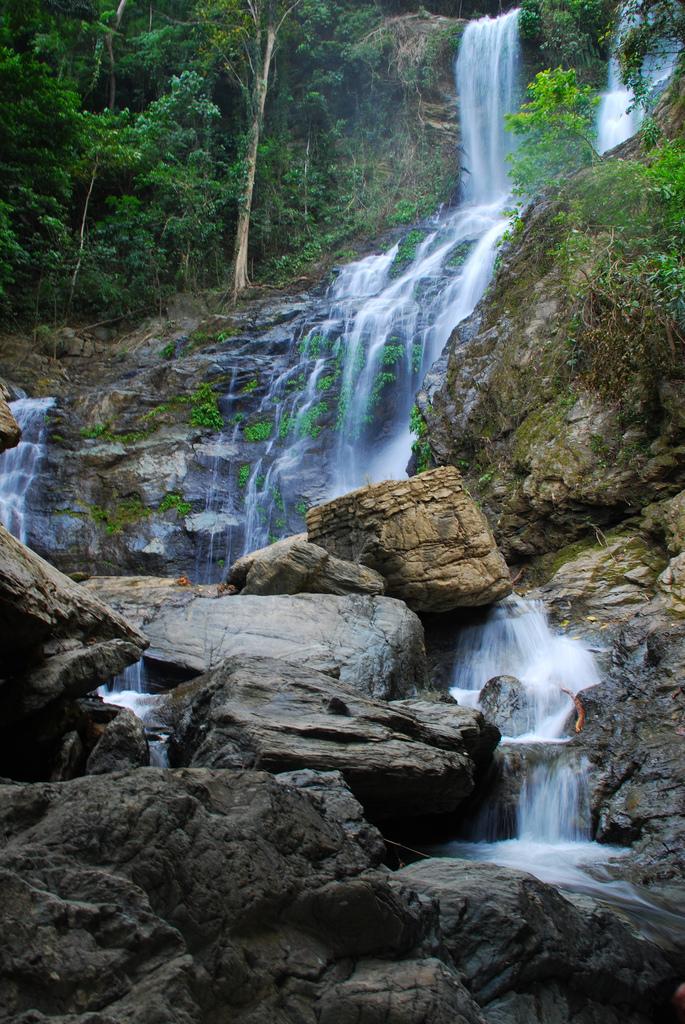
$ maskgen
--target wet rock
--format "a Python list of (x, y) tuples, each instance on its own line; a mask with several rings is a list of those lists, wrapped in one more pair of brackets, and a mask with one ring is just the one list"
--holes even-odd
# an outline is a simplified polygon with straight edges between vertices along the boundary
[(425, 727), (427, 736), (431, 737), (430, 741), (446, 749), (464, 750), (478, 767), (487, 766), (500, 739), (500, 731), (477, 710), (459, 705), (448, 694), (438, 694), (438, 699), (430, 700), (424, 698), (392, 701), (392, 708), (404, 710), (417, 719), (419, 725)]
[(199, 673), (217, 666), (228, 657), (268, 656), (331, 675), (368, 695), (385, 699), (408, 696), (426, 685), (426, 667), (422, 628), (418, 617), (401, 602), (384, 597), (313, 595), (275, 596), (222, 596), (216, 587), (187, 586), (173, 580), (143, 577), (96, 577), (82, 585), (102, 598), (143, 629), (151, 644), (148, 657)]
[(685, 744), (683, 680), (685, 676), (685, 621), (672, 617), (658, 598), (635, 615), (615, 634), (609, 671), (600, 685), (583, 693), (587, 716), (585, 726), (577, 741), (593, 764), (591, 776), (593, 809), (597, 819), (597, 836), (601, 841), (633, 846), (630, 855), (620, 861), (621, 874), (646, 885), (685, 876), (685, 785), (682, 772)]
[(672, 968), (654, 944), (637, 937), (611, 913), (592, 906), (578, 906), (563, 897), (555, 889), (522, 872), (490, 864), (444, 859), (423, 860), (399, 871), (396, 876), (426, 896), (439, 901), (441, 927), (445, 944), (489, 1024), (649, 1024), (658, 1008), (665, 1006), (675, 983)]
[(557, 550), (587, 533), (589, 522), (602, 530), (640, 512), (644, 505), (673, 495), (682, 489), (685, 478), (684, 381), (665, 381), (642, 407), (633, 406), (636, 420), (627, 427), (618, 404), (585, 388), (578, 374), (568, 370), (568, 346), (576, 311), (563, 265), (550, 256), (552, 239), (559, 236), (558, 205), (544, 198), (529, 208), (516, 241), (503, 251), (501, 268), (474, 314), (454, 330), (443, 356), (427, 375), (417, 401), (427, 425), (426, 438), (437, 463), (466, 467), (466, 484), (483, 506), (505, 557), (510, 562)]
[(308, 538), (338, 557), (372, 567), (385, 578), (388, 594), (403, 599), (413, 610), (435, 612), (490, 603), (512, 592), (509, 574), (484, 517), (464, 488), (458, 471), (451, 466), (425, 473), (405, 481), (391, 481), (365, 487), (307, 511)]
[(172, 764), (214, 768), (257, 767), (275, 773), (305, 768), (339, 772), (373, 820), (451, 813), (473, 789), (476, 765), (467, 752), (466, 733), (473, 748), (486, 748), (489, 737), (480, 736), (484, 725), (481, 715), (442, 705), (434, 721), (419, 702), (382, 702), (365, 699), (359, 693), (328, 676), (270, 658), (231, 658), (213, 672), (177, 689), (167, 703), (175, 727), (170, 754)]
[(0, 826), (5, 839), (0, 855), (3, 895), (0, 912), (5, 954), (0, 981), (0, 1015), (5, 1021), (67, 1019), (76, 1024), (151, 1024), (200, 1024), (226, 1019), (239, 1024), (368, 1021), (384, 1024), (482, 1024), (483, 1019), (449, 963), (438, 960), (435, 909), (390, 883), (387, 873), (374, 870), (365, 849), (350, 838), (339, 823), (322, 815), (310, 797), (259, 772), (141, 769), (134, 772), (88, 777), (55, 785), (3, 786), (0, 793)]
[(107, 725), (88, 758), (86, 765), (86, 773), (91, 775), (124, 770), (148, 765), (150, 760), (148, 744), (143, 723), (134, 713), (127, 709), (122, 709)]
[(0, 452), (14, 447), (19, 443), (21, 436), (21, 430), (12, 413), (5, 396), (1, 392), (5, 389), (0, 389)]
[(85, 760), (85, 751), (78, 733), (73, 730), (64, 736), (55, 761), (50, 781), (64, 781), (75, 778), (82, 773), (82, 767)]
[(101, 601), (55, 569), (0, 527), (0, 559), (3, 569), (0, 585), (0, 645), (3, 651), (3, 678), (0, 684), (0, 718), (2, 731), (10, 730), (20, 721), (62, 698), (80, 696), (140, 658), (147, 641), (138, 630)]
[(310, 593), (332, 594), (341, 596), (352, 593), (364, 593), (381, 596), (385, 591), (385, 583), (383, 577), (372, 569), (334, 557), (321, 547), (307, 542), (306, 535), (302, 534), (279, 541), (267, 547), (243, 556), (233, 564), (228, 579), (229, 585), (233, 585), (245, 595), (268, 595)]
[(535, 708), (531, 708), (526, 689), (520, 681), (513, 676), (499, 675), (487, 681), (479, 694), (479, 703), (486, 718), (494, 723), (505, 736), (518, 736), (530, 730), (535, 724)]

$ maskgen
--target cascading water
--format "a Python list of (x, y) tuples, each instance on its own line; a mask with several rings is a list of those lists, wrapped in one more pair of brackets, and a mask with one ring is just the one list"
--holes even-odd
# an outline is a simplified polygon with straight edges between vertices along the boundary
[(40, 466), (45, 450), (46, 414), (56, 401), (53, 397), (33, 399), (22, 398), (10, 403), (10, 408), (22, 431), (21, 439), (18, 445), (0, 455), (0, 521), (21, 543), (26, 543), (29, 527), (29, 519), (26, 506), (29, 491)]
[(442, 350), (453, 328), (471, 313), (491, 279), (496, 246), (507, 224), (504, 212), (509, 190), (505, 158), (507, 147), (503, 115), (515, 107), (519, 61), (518, 10), (495, 19), (485, 18), (469, 23), (463, 36), (455, 68), (466, 163), (461, 179), (465, 203), (457, 209), (440, 215), (411, 252), (406, 240), (386, 254), (370, 258), (343, 271), (333, 287), (331, 316), (323, 332), (335, 339), (342, 361), (342, 384), (338, 420), (337, 475), (333, 489), (337, 495), (370, 481), (404, 476), (411, 449), (409, 415), (419, 381)]
[[(607, 152), (634, 135), (639, 128), (645, 116), (644, 104), (637, 104), (632, 91), (622, 83), (619, 63), (615, 55), (612, 55), (609, 64), (607, 89), (602, 95), (597, 114), (597, 149), (600, 154)], [(678, 48), (670, 46), (667, 40), (653, 54), (647, 57), (643, 65), (642, 72), (651, 98), (661, 90), (672, 75), (676, 64)], [(618, 31), (619, 35), (629, 26), (628, 18), (624, 14), (619, 21)]]
[(434, 848), (434, 854), (491, 862), (533, 874), (546, 883), (605, 902), (626, 917), (645, 935), (665, 944), (683, 933), (683, 919), (674, 909), (624, 882), (613, 881), (606, 865), (628, 851), (592, 841), (589, 765), (585, 757), (569, 743), (568, 731), (574, 708), (574, 695), (601, 681), (593, 656), (578, 639), (556, 634), (550, 629), (541, 604), (512, 597), (489, 611), (483, 623), (462, 630), (455, 651), (452, 695), (462, 704), (477, 706), (482, 687), (496, 675), (515, 676), (521, 685), (520, 703), (524, 712), (511, 736), (504, 736), (499, 752), (500, 769), (509, 782), (503, 791), (506, 800), (511, 801), (511, 771), (518, 772), (522, 780), (513, 818), (497, 806), (496, 794), (466, 830), (471, 839), (452, 841)]

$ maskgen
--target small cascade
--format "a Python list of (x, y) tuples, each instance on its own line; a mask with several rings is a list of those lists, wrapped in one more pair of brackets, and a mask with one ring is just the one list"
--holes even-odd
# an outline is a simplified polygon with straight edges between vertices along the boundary
[(22, 431), (21, 440), (15, 448), (9, 449), (0, 455), (0, 521), (21, 543), (26, 543), (29, 532), (30, 521), (27, 509), (27, 499), (32, 485), (38, 473), (45, 451), (45, 439), (47, 427), (47, 411), (55, 405), (54, 397), (32, 399), (22, 398), (10, 403), (10, 408)]
[(550, 629), (542, 604), (513, 596), (488, 610), (484, 622), (467, 627), (460, 633), (455, 649), (452, 694), (461, 705), (478, 707), (480, 691), (488, 680), (504, 675), (513, 677), (521, 683), (524, 698), (516, 719), (526, 725), (517, 729), (515, 734), (507, 737), (509, 742), (558, 742), (562, 735), (563, 727), (573, 709), (572, 695), (601, 681), (594, 659), (581, 643), (554, 632)]
[(150, 751), (150, 765), (156, 767), (168, 767), (168, 746), (170, 735), (169, 730), (160, 723), (158, 711), (160, 696), (151, 680), (150, 672), (143, 657), (137, 663), (128, 666), (120, 673), (97, 689), (97, 694), (106, 702), (132, 711), (144, 724)]
[[(612, 55), (609, 62), (607, 90), (601, 96), (597, 117), (597, 151), (602, 155), (633, 136), (640, 126), (645, 116), (645, 108), (643, 104), (638, 104), (632, 91), (624, 85), (621, 79), (620, 67), (616, 56)], [(670, 46), (666, 39), (659, 51), (647, 57), (641, 70), (648, 85), (651, 101), (661, 91), (672, 75), (676, 65), (678, 48)], [(630, 24), (628, 16), (624, 14), (620, 19), (618, 31), (620, 35)]]

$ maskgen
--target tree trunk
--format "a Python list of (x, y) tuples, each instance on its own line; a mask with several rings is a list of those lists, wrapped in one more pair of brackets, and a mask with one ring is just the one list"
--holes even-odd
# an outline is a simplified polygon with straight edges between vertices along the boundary
[(115, 17), (115, 24), (113, 30), (108, 33), (105, 40), (109, 57), (110, 68), (109, 97), (108, 105), (110, 110), (114, 110), (116, 98), (116, 76), (114, 55), (113, 48), (113, 40), (114, 36), (119, 30), (127, 2), (127, 0), (120, 0), (117, 9)]
[(232, 294), (234, 304), (239, 294), (249, 285), (248, 268), (248, 253), (250, 222), (256, 170), (258, 149), (267, 93), (270, 67), (277, 30), (275, 25), (271, 23), (267, 26), (264, 51), (260, 55), (260, 63), (254, 79), (252, 93), (252, 122), (249, 135), (245, 186), (238, 213), (238, 222), (236, 231)]

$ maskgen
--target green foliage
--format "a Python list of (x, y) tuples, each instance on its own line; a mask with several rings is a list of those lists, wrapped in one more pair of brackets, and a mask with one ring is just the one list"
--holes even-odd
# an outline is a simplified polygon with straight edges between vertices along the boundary
[(247, 485), (251, 471), (251, 466), (249, 463), (241, 465), (241, 466), (238, 472), (238, 486), (243, 490)]
[(383, 367), (394, 366), (403, 360), (405, 355), (405, 349), (403, 344), (396, 344), (392, 340), (384, 346), (380, 356), (380, 363)]
[(325, 376), (318, 379), (316, 385), (317, 390), (322, 391), (328, 391), (333, 385), (336, 379), (335, 375), (330, 374)]
[(165, 495), (158, 508), (158, 512), (163, 513), (170, 510), (174, 510), (180, 519), (188, 515), (192, 509), (191, 503), (187, 501), (179, 493), (170, 492)]
[(316, 422), (328, 412), (328, 405), (324, 400), (310, 407), (304, 412), (297, 417), (296, 426), (299, 436), (307, 436), (316, 439), (324, 426)]
[(174, 358), (176, 349), (175, 343), (173, 341), (168, 343), (161, 349), (159, 354), (162, 358), (166, 360), (170, 360)]
[(190, 421), (193, 426), (205, 428), (219, 433), (224, 427), (223, 418), (219, 410), (217, 397), (211, 384), (205, 382), (194, 391), (190, 397), (191, 410)]
[(533, 43), (547, 67), (575, 68), (582, 80), (597, 85), (603, 84), (605, 71), (604, 65), (607, 30), (613, 11), (612, 4), (607, 0), (523, 0), (521, 5), (520, 24), (522, 38)]
[(397, 378), (395, 373), (388, 371), (380, 371), (375, 376), (369, 397), (367, 413), (370, 415), (379, 402), (384, 391), (387, 387), (395, 382)]
[(308, 510), (308, 506), (307, 502), (303, 499), (302, 499), (296, 503), (295, 507), (295, 511), (300, 518), (304, 519)]
[(639, 104), (649, 105), (650, 95), (649, 83), (644, 73), (646, 62), (653, 60), (659, 62), (677, 56), (685, 44), (685, 7), (679, 3), (673, 3), (669, 0), (630, 0), (622, 6), (623, 15), (616, 44), (623, 80), (632, 90)]
[(273, 428), (273, 423), (270, 421), (260, 421), (245, 427), (244, 434), (245, 439), (250, 442), (262, 442), (268, 440), (271, 435)]
[(245, 395), (250, 394), (255, 391), (259, 387), (259, 383), (258, 379), (254, 378), (245, 383), (241, 390), (241, 394)]
[(413, 261), (416, 255), (416, 251), (425, 237), (425, 232), (415, 228), (402, 238), (398, 246), (397, 252), (389, 271), (390, 277), (393, 278), (401, 275)]
[(418, 406), (414, 405), (410, 411), (410, 432), (416, 435), (416, 439), (412, 443), (411, 449), (415, 457), (416, 463), (416, 472), (420, 473), (430, 469), (433, 464), (431, 448), (426, 436), (428, 431), (428, 427)]
[(519, 194), (530, 195), (545, 187), (560, 183), (568, 174), (592, 163), (598, 157), (594, 145), (594, 110), (598, 101), (589, 86), (579, 86), (575, 71), (558, 69), (539, 72), (528, 87), (528, 100), (517, 114), (506, 115), (506, 127), (520, 139), (518, 147), (510, 156), (511, 177)]
[(143, 519), (148, 517), (152, 514), (152, 510), (143, 504), (138, 495), (120, 500), (113, 509), (106, 509), (96, 505), (89, 506), (90, 515), (94, 521), (104, 526), (107, 534), (115, 534), (120, 532), (127, 526), (134, 525)]
[(572, 323), (570, 365), (587, 385), (625, 408), (639, 408), (657, 401), (662, 381), (682, 375), (685, 341), (685, 145), (681, 142), (664, 142), (652, 151), (650, 164), (627, 160), (603, 161), (577, 182), (570, 183), (563, 192), (568, 211), (559, 219), (566, 231), (557, 255), (575, 284), (578, 312)]

